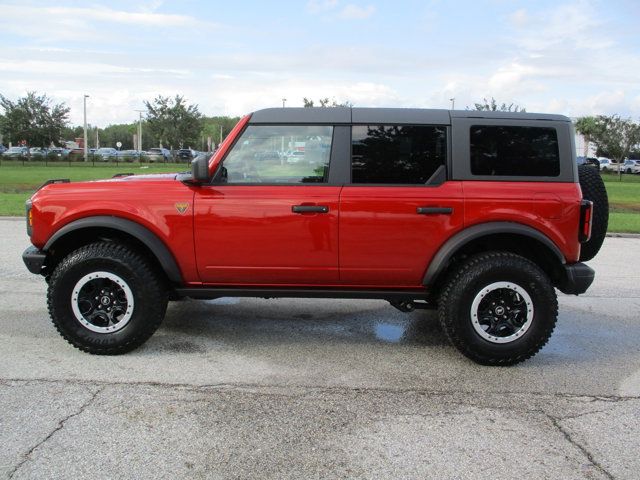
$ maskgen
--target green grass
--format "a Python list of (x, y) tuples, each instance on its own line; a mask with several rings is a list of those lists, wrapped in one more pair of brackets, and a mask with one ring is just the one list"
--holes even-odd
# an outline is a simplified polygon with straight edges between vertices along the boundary
[(184, 171), (188, 169), (188, 164), (158, 164), (144, 165), (133, 163), (122, 163), (91, 166), (91, 163), (68, 166), (68, 164), (50, 164), (46, 166), (42, 164), (27, 164), (23, 166), (19, 162), (11, 163), (4, 161), (0, 167), (0, 216), (15, 216), (24, 215), (24, 203), (40, 185), (50, 178), (68, 178), (73, 181), (92, 180), (110, 178), (117, 173), (135, 173), (139, 174), (152, 173), (160, 173)]
[(610, 202), (613, 207), (631, 207), (640, 212), (640, 175), (623, 175), (619, 181), (617, 174), (603, 174), (602, 177), (604, 179)]
[(30, 195), (26, 193), (0, 193), (0, 216), (21, 216), (25, 214), (25, 202)]
[(624, 233), (640, 233), (640, 213), (616, 212), (610, 213), (608, 230), (609, 232)]
[[(158, 164), (142, 165), (135, 163), (101, 164), (96, 165), (80, 163), (70, 166), (66, 163), (44, 165), (31, 163), (23, 165), (19, 162), (10, 162), (2, 161), (0, 168), (0, 215), (18, 216), (24, 214), (24, 203), (38, 186), (48, 179), (55, 178), (68, 178), (73, 181), (92, 180), (112, 177), (116, 173), (124, 172), (139, 173), (158, 173), (183, 171), (189, 169), (187, 164)], [(609, 226), (609, 232), (619, 232), (640, 233), (640, 175), (623, 175), (621, 180), (614, 174), (603, 174), (609, 197), (611, 210)], [(295, 165), (296, 174), (298, 169), (307, 171), (309, 166)]]

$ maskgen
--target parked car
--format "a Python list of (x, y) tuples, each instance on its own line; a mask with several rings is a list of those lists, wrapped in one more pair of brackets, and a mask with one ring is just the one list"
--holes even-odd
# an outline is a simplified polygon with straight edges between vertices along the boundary
[(580, 165), (585, 165), (592, 166), (598, 168), (600, 168), (600, 163), (597, 158), (591, 157), (578, 156), (577, 159), (577, 164)]
[(124, 150), (118, 152), (119, 161), (129, 162), (140, 161), (142, 156), (147, 152), (130, 149), (132, 150)]
[(600, 170), (603, 172), (611, 172), (618, 171), (618, 164), (612, 161), (612, 160), (605, 157), (599, 157), (598, 159), (600, 166)]
[(634, 159), (628, 159), (620, 166), (622, 173), (632, 174), (636, 174), (640, 173), (640, 160)]
[(287, 162), (291, 163), (295, 163), (306, 160), (305, 159), (305, 152), (303, 151), (292, 151), (287, 157)]
[[(77, 349), (96, 354), (122, 354), (143, 344), (161, 324), (169, 301), (184, 298), (273, 297), (384, 299), (401, 312), (434, 308), (444, 334), (460, 352), (480, 364), (502, 366), (519, 363), (535, 355), (549, 340), (558, 319), (557, 289), (567, 294), (584, 294), (594, 279), (595, 271), (584, 263), (596, 256), (606, 235), (608, 216), (606, 188), (596, 169), (576, 165), (571, 119), (559, 115), (382, 108), (272, 108), (246, 115), (234, 128), (213, 158), (201, 154), (191, 165), (191, 171), (170, 175), (128, 175), (105, 182), (49, 181), (27, 201), (27, 232), (32, 244), (22, 255), (28, 270), (46, 278), (48, 310), (57, 331)], [(293, 138), (322, 145), (315, 164), (266, 165), (254, 155)]]
[(39, 147), (32, 147), (30, 148), (29, 149), (29, 156), (30, 156), (32, 160), (44, 158), (47, 154), (47, 150)]
[(49, 149), (48, 148), (47, 157), (54, 160), (58, 159), (67, 158), (69, 154), (70, 150), (68, 149), (63, 148), (59, 147), (53, 147)]
[(194, 159), (197, 155), (197, 153), (192, 149), (189, 148), (185, 149), (178, 149), (176, 157), (180, 160), (186, 161), (190, 161)]
[(146, 153), (146, 159), (150, 162), (167, 162), (171, 160), (171, 153), (168, 149), (164, 148), (150, 148)]
[[(71, 148), (73, 149), (69, 149), (67, 156), (70, 161), (84, 161), (84, 149), (82, 148)], [(91, 155), (92, 154), (88, 153), (88, 160), (91, 161)]]
[(3, 156), (6, 157), (11, 158), (28, 157), (29, 153), (29, 151), (28, 147), (18, 146), (13, 146), (15, 147), (11, 147), (3, 153)]
[(281, 157), (278, 151), (265, 151), (263, 152), (259, 152), (254, 155), (257, 160), (263, 161), (267, 161), (280, 160)]
[(106, 147), (97, 149), (94, 155), (96, 156), (96, 160), (105, 161), (117, 160), (119, 155), (117, 150), (114, 148), (110, 148)]

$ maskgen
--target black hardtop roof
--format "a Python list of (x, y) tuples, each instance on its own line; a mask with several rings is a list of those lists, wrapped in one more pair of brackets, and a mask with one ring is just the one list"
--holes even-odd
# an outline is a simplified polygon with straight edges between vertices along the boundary
[(254, 112), (249, 122), (251, 124), (352, 124), (384, 123), (395, 124), (426, 124), (447, 125), (451, 123), (451, 118), (472, 118), (518, 120), (546, 120), (570, 122), (568, 117), (562, 115), (552, 114), (511, 112), (433, 109), (405, 108), (390, 108), (332, 107), (326, 108), (314, 107), (312, 108), (269, 108)]

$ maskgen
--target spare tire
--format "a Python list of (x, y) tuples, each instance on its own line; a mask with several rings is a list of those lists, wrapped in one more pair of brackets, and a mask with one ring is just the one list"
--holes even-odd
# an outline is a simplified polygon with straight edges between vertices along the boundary
[(584, 199), (593, 201), (592, 234), (590, 240), (582, 244), (581, 248), (580, 261), (588, 261), (595, 257), (599, 251), (605, 238), (608, 226), (609, 212), (608, 195), (603, 181), (598, 171), (593, 167), (585, 165), (578, 165), (579, 181)]

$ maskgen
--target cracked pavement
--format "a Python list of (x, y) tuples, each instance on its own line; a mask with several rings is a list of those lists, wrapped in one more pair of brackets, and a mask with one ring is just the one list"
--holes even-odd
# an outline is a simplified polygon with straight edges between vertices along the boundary
[(590, 263), (597, 271), (596, 282), (585, 297), (560, 296), (559, 323), (549, 343), (534, 359), (512, 368), (485, 368), (467, 361), (448, 345), (431, 312), (401, 313), (380, 301), (223, 299), (207, 302), (183, 302), (171, 304), (165, 322), (151, 340), (137, 351), (118, 357), (94, 357), (75, 350), (57, 335), (47, 318), (44, 281), (26, 272), (19, 255), (28, 244), (22, 219), (0, 219), (0, 365), (0, 478), (409, 478), (515, 478), (640, 478), (640, 316), (640, 239), (608, 238), (600, 255)]

